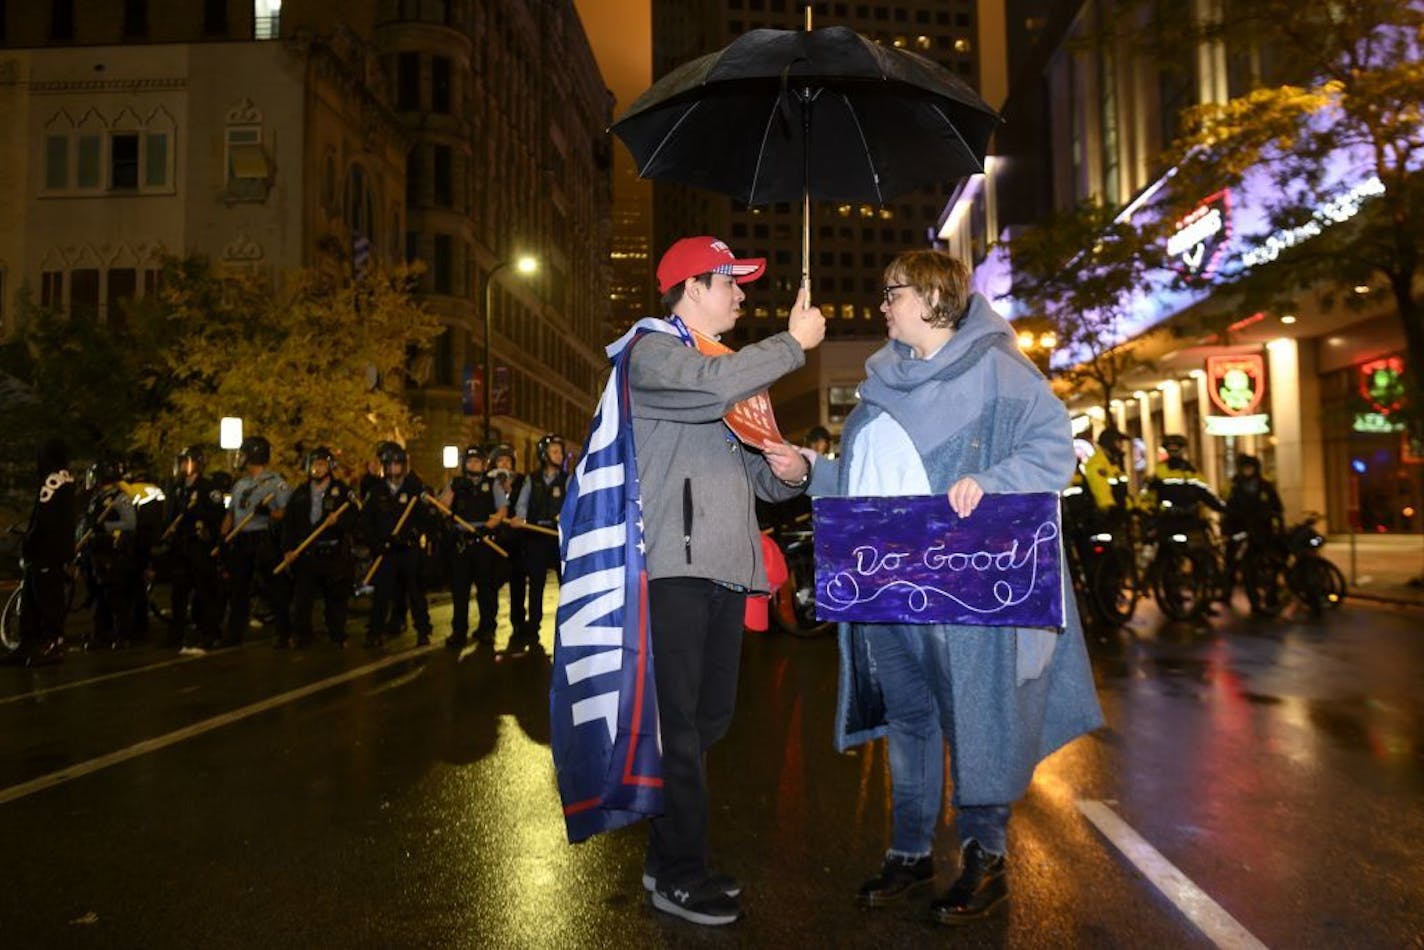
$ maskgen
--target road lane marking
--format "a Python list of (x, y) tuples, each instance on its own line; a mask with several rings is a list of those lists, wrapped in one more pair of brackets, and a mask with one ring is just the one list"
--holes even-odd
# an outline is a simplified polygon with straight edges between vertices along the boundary
[(442, 649), (436, 645), (415, 648), (237, 709), (104, 755), (75, 764), (29, 781), (0, 790), (0, 806), (7, 803), (167, 747), (375, 672), (390, 666), (416, 659)]
[(1080, 800), (1076, 803), (1081, 813), (1194, 925), (1216, 946), (1228, 950), (1266, 950), (1266, 945), (1262, 943), (1106, 805), (1100, 801)]
[[(139, 673), (168, 667), (203, 659), (203, 655), (188, 655), (128, 669), (70, 682), (17, 695), (0, 698), (0, 706), (28, 699), (89, 685), (121, 678)], [(213, 651), (210, 655), (216, 655), (218, 651)]]

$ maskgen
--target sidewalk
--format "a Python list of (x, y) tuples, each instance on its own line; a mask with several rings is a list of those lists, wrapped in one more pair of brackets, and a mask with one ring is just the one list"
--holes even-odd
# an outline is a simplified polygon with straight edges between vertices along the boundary
[(1358, 534), (1353, 536), (1353, 567), (1352, 571), (1351, 536), (1347, 534), (1332, 534), (1322, 552), (1343, 571), (1350, 584), (1350, 595), (1362, 598), (1424, 606), (1424, 585), (1417, 580), (1424, 574), (1424, 538), (1419, 535), (1394, 535)]

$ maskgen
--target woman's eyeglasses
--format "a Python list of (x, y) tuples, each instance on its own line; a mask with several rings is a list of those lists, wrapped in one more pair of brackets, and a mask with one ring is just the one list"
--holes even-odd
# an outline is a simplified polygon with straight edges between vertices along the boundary
[(904, 289), (908, 288), (912, 285), (906, 283), (895, 284), (887, 285), (882, 288), (882, 295), (884, 302), (888, 305), (893, 302), (895, 292)]

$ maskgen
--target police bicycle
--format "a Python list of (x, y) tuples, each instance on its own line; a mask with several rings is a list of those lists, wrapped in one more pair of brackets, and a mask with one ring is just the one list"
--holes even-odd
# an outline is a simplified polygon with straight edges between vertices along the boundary
[(1196, 621), (1205, 616), (1218, 586), (1216, 559), (1211, 547), (1209, 525), (1201, 518), (1159, 514), (1146, 521), (1146, 529), (1143, 533), (1144, 542), (1138, 550), (1138, 564), (1141, 568), (1143, 589), (1149, 591), (1166, 617), (1179, 622)]
[(1285, 553), (1289, 560), (1284, 573), (1289, 590), (1315, 615), (1319, 615), (1324, 609), (1336, 609), (1345, 601), (1347, 586), (1343, 572), (1319, 552), (1327, 539), (1314, 528), (1320, 516), (1310, 512), (1302, 522), (1288, 529), (1284, 538)]

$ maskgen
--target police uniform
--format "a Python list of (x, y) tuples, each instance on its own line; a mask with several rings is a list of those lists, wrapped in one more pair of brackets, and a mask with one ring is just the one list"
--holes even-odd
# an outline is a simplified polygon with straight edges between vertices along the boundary
[[(496, 532), (497, 543), (508, 552), (509, 557), (496, 567), (501, 585), (507, 580), (509, 587), (509, 615), (513, 636), (519, 636), (527, 621), (525, 601), (527, 586), (527, 576), (523, 561), (523, 548), (526, 532), (503, 524)], [(524, 483), (525, 476), (512, 471), (506, 476), (488, 475), (497, 506), (511, 512)]]
[(472, 583), (476, 592), (478, 619), (475, 636), (480, 642), (493, 643), (498, 605), (498, 561), (503, 559), (481, 538), (490, 538), (493, 533), (484, 524), (500, 510), (495, 499), (495, 486), (492, 479), (466, 473), (454, 478), (450, 485), (451, 498), (450, 507), (453, 513), (476, 528), (474, 535), (453, 521), (450, 549), (451, 567), (451, 590), (453, 610), (450, 645), (459, 646), (466, 642), (469, 622), (469, 596)]
[[(363, 511), (366, 532), (371, 541), (373, 555), (382, 558), (373, 579), (374, 593), (366, 641), (366, 646), (377, 646), (386, 638), (398, 634), (397, 624), (404, 606), (409, 607), (417, 634), (417, 643), (427, 643), (432, 629), (427, 602), (421, 579), (421, 537), (429, 528), (428, 505), (420, 501), (420, 496), (428, 489), (414, 473), (405, 473), (398, 483), (384, 478), (370, 493)], [(413, 503), (412, 512), (398, 533), (396, 527), (405, 511)]]
[(347, 638), (346, 631), (347, 602), (352, 589), (354, 566), (351, 549), (351, 537), (359, 516), (349, 486), (339, 479), (329, 478), (323, 484), (309, 480), (294, 491), (288, 502), (283, 524), (283, 550), (290, 552), (300, 546), (326, 519), (347, 506), (334, 523), (323, 531), (288, 568), (292, 578), (293, 627), (298, 646), (310, 644), (312, 637), (312, 613), (317, 594), (322, 595), (327, 633), (333, 643), (344, 644)]
[[(549, 569), (555, 570), (556, 579), (560, 579), (559, 538), (539, 532), (527, 532), (523, 540), (522, 560), (528, 586), (528, 606), (527, 623), (522, 629), (516, 626), (515, 635), (537, 642), (542, 621), (544, 590)], [(516, 506), (515, 514), (530, 524), (554, 530), (558, 528), (558, 517), (565, 498), (567, 474), (559, 469), (551, 472), (546, 468), (525, 478)]]
[(1147, 486), (1146, 493), (1151, 506), (1156, 509), (1159, 521), (1177, 531), (1185, 531), (1202, 527), (1203, 505), (1221, 513), (1226, 508), (1212, 489), (1200, 477), (1196, 469), (1188, 459), (1171, 457), (1157, 463)]
[(273, 571), (279, 562), (279, 538), (272, 513), (285, 510), (292, 491), (280, 474), (266, 469), (255, 475), (245, 474), (235, 482), (232, 489), (230, 515), (234, 527), (248, 519), (227, 549), (227, 565), (231, 585), (226, 645), (236, 645), (242, 641), (249, 623), (254, 580), (259, 573), (266, 587), (278, 644), (289, 642), (291, 637), (289, 610), (290, 582), (282, 575), (273, 576)]
[(91, 497), (78, 530), (82, 544), (80, 552), (87, 565), (86, 575), (93, 584), (92, 597), (93, 624), (91, 645), (119, 646), (130, 641), (133, 635), (134, 604), (139, 582), (135, 559), (136, 512), (131, 500), (115, 479), (105, 479)]
[[(210, 552), (221, 536), (221, 524), (226, 510), (224, 494), (217, 484), (201, 472), (192, 479), (179, 481), (168, 495), (166, 512), (171, 578), (171, 618), (167, 645), (212, 648), (219, 642), (223, 602), (220, 564)], [(195, 629), (189, 633), (188, 622), (190, 610)]]

